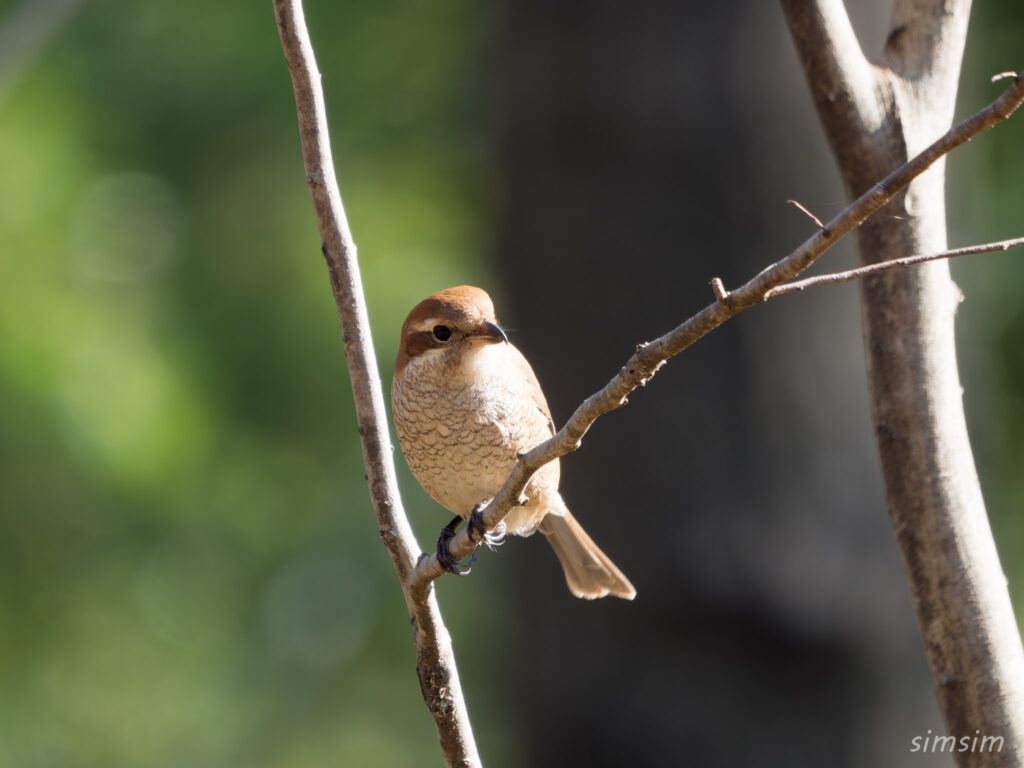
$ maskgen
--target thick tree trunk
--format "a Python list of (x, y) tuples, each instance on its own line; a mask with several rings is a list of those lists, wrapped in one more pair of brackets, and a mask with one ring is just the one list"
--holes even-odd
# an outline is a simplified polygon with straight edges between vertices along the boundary
[[(565, 593), (555, 559), (535, 540), (501, 551), (504, 566), (486, 577), (509, 580), (493, 591), (507, 596), (512, 653), (501, 665), (519, 693), (502, 730), (523, 735), (524, 764), (752, 766), (903, 766), (913, 735), (939, 723), (889, 524), (871, 435), (855, 290), (838, 286), (767, 304), (717, 330), (630, 397), (628, 412), (603, 418), (588, 435), (581, 452), (564, 459), (562, 486), (567, 503), (639, 588), (635, 604), (579, 604)], [(784, 202), (795, 196), (826, 217), (838, 211), (841, 193), (812, 112), (798, 86), (799, 73), (777, 7), (759, 0), (707, 3), (563, 4), (519, 0), (507, 3), (502, 52), (501, 129), (507, 215), (499, 262), (509, 280), (504, 317), (539, 374), (558, 422), (614, 373), (638, 339), (651, 338), (712, 299), (708, 280), (717, 273), (732, 287), (806, 238), (814, 225)], [(642, 550), (627, 543), (637, 529), (650, 533)]]
[[(863, 317), (871, 399), (890, 512), (906, 569), (940, 704), (950, 735), (1002, 737), (1006, 743), (999, 752), (957, 753), (960, 766), (1019, 766), (1024, 758), (1024, 658), (1012, 608), (989, 525), (966, 430), (954, 340), (954, 316), (961, 297), (945, 263), (934, 263), (865, 280), (862, 285)], [(946, 246), (943, 178), (935, 171), (911, 187), (901, 208), (898, 200), (867, 222), (857, 235), (861, 260), (866, 263), (943, 250)]]
[[(956, 738), (999, 738), (1000, 750), (955, 752), (961, 766), (1020, 766), (1024, 760), (1024, 652), (986, 514), (966, 429), (954, 339), (954, 319), (960, 296), (944, 261), (870, 278), (862, 282), (862, 310), (872, 409), (889, 505), (947, 732)], [(898, 0), (882, 67), (871, 67), (861, 53), (839, 0), (782, 0), (825, 129), (851, 198), (862, 192), (944, 132), (952, 121), (970, 1)], [(860, 261), (870, 263), (945, 250), (947, 245), (944, 197), (944, 163), (938, 163), (857, 231)]]

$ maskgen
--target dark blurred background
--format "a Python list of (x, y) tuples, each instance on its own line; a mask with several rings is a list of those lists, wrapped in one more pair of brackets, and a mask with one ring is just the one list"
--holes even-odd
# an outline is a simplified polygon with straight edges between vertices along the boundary
[[(414, 766), (443, 764), (415, 676), (408, 618), (368, 503), (337, 321), (302, 170), (292, 96), (269, 3), (0, 1), (0, 766)], [(740, 316), (669, 364), (626, 408), (602, 419), (562, 467), (565, 499), (639, 589), (636, 602), (574, 600), (544, 542), (516, 540), (481, 559), (471, 578), (439, 583), (482, 754), (490, 767), (578, 765), (833, 766), (950, 765), (949, 759), (909, 753), (912, 737), (943, 730), (885, 507), (865, 390), (856, 288), (850, 284), (782, 299)], [(437, 289), (467, 281), (489, 289), (515, 342), (533, 361), (558, 421), (612, 376), (636, 343), (663, 333), (711, 300), (710, 277), (735, 285), (813, 233), (789, 197), (828, 219), (844, 202), (778, 7), (760, 0), (678, 3), (397, 1), (316, 3), (306, 5), (326, 90), (343, 193), (358, 243), (382, 372), (388, 384), (400, 322), (413, 303)], [(953, 265), (966, 297), (958, 324), (967, 411), (990, 514), (1019, 615), (1024, 611), (1024, 321), (1021, 254), (1010, 251)], [(1022, 235), (1024, 132), (1019, 116), (950, 158), (951, 245)], [(977, 7), (965, 62), (959, 116), (974, 112), (1001, 92), (988, 75), (1019, 66), (1024, 6), (1000, 0)], [(408, 508), (421, 542), (429, 549), (447, 516), (416, 485), (398, 458)], [(851, 9), (867, 52), (881, 51), (889, 3)], [(829, 270), (853, 264), (849, 247), (825, 258)]]

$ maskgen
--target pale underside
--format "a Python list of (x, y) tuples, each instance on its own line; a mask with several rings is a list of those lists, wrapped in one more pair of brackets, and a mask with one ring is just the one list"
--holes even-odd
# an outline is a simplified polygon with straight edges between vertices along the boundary
[[(393, 414), (403, 453), (416, 479), (437, 502), (454, 513), (466, 518), (476, 505), (493, 497), (505, 482), (518, 456), (554, 434), (546, 402), (530, 366), (517, 349), (509, 343), (481, 345), (471, 344), (460, 350), (431, 350), (409, 361), (404, 372), (402, 386), (393, 385)], [(532, 534), (546, 513), (564, 514), (565, 507), (558, 493), (559, 465), (556, 460), (538, 471), (526, 488), (527, 503), (513, 510), (505, 520), (508, 532), (520, 536)]]

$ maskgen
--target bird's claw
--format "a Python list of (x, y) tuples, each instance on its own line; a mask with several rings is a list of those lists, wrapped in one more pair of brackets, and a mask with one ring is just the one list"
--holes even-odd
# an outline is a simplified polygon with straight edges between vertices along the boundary
[(482, 510), (487, 504), (481, 503), (476, 506), (469, 516), (467, 523), (467, 533), (471, 541), (475, 543), (485, 543), (491, 551), (505, 542), (506, 528), (504, 521), (500, 522), (493, 531), (488, 531), (483, 520)]
[(451, 554), (449, 546), (452, 539), (462, 518), (457, 516), (441, 530), (437, 542), (436, 558), (438, 562), (445, 571), (454, 575), (461, 576), (468, 575), (471, 571), (471, 567), (475, 561), (477, 554), (476, 550), (467, 563), (455, 560)]

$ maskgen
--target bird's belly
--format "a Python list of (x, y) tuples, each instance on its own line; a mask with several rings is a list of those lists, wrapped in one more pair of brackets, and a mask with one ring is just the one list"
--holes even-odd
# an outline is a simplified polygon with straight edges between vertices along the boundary
[[(417, 479), (434, 499), (452, 512), (465, 516), (480, 502), (491, 498), (496, 494), (512, 469), (516, 459), (515, 453), (505, 445), (492, 441), (477, 440), (450, 442), (439, 439), (433, 449), (413, 451), (418, 455), (409, 462)], [(482, 437), (482, 433), (489, 430), (476, 430), (476, 438)]]
[[(465, 517), (482, 501), (490, 500), (500, 489), (517, 461), (518, 453), (533, 447), (534, 442), (520, 429), (514, 402), (507, 403), (490, 392), (481, 392), (469, 388), (458, 393), (446, 392), (442, 398), (421, 391), (414, 397), (398, 397), (393, 400), (396, 427), (405, 458), (417, 480), (434, 499), (448, 510)], [(523, 534), (531, 531), (543, 516), (544, 490), (549, 486), (557, 492), (559, 465), (555, 462), (544, 467), (533, 479), (527, 489), (527, 494), (534, 503), (515, 509), (507, 520), (510, 532)]]
[(395, 421), (403, 452), (415, 477), (429, 494), (446, 508), (460, 515), (468, 515), (476, 504), (493, 496), (505, 480), (516, 460), (516, 447), (503, 418), (502, 409), (492, 403), (484, 404), (470, 391), (463, 391), (460, 398), (451, 397), (437, 398), (420, 396), (412, 402), (395, 401)]

